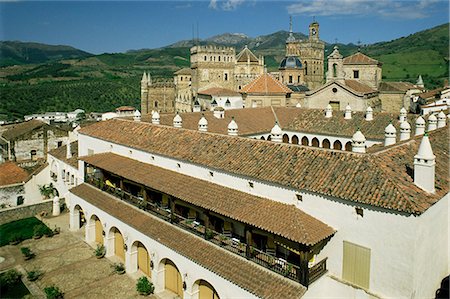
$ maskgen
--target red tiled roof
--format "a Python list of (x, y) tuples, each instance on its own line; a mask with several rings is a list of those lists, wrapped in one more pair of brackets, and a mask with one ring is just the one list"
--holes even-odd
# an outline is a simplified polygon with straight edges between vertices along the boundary
[(132, 111), (137, 110), (134, 107), (130, 106), (122, 106), (117, 108), (116, 107), (116, 111)]
[(361, 53), (362, 52), (358, 52), (354, 54), (344, 58), (343, 61), (344, 64), (357, 64), (376, 65), (380, 62), (368, 56)]
[(253, 93), (260, 94), (285, 94), (292, 93), (292, 90), (273, 77), (273, 76), (267, 73), (264, 73), (242, 88), (241, 92), (249, 94)]
[(13, 184), (21, 183), (27, 181), (29, 175), (28, 172), (23, 169), (14, 163), (12, 162), (7, 162), (0, 164), (0, 186), (5, 186)]
[(410, 89), (416, 89), (417, 87), (413, 84), (409, 82), (381, 82), (379, 87), (379, 91), (396, 92), (401, 92), (403, 93), (409, 90)]
[[(283, 144), (214, 134), (126, 120), (113, 119), (95, 124), (80, 130), (82, 134), (149, 152), (209, 167), (223, 170), (227, 172), (281, 185), (299, 190), (303, 190), (360, 203), (413, 214), (420, 214), (446, 194), (449, 188), (448, 167), (449, 163), (447, 127), (430, 132), (433, 149), (437, 158), (436, 183), (437, 193), (428, 194), (414, 184), (404, 166), (397, 165), (395, 180), (383, 166), (384, 160), (371, 154), (364, 155), (347, 152), (340, 152), (287, 144)], [(399, 156), (397, 146), (389, 150), (389, 155), (403, 159), (412, 163), (420, 141), (413, 139), (410, 143), (413, 150)]]
[(287, 298), (301, 298), (307, 289), (301, 285), (269, 271), (237, 255), (228, 252), (223, 249), (192, 234), (184, 231), (151, 215), (121, 201), (106, 193), (86, 184), (82, 184), (71, 189), (70, 192), (109, 214), (117, 219), (126, 223), (142, 233), (210, 271), (244, 289), (258, 297), (270, 299)]
[(64, 145), (49, 152), (49, 154), (53, 156), (59, 160), (64, 162), (77, 169), (78, 169), (78, 141), (76, 141), (71, 143), (71, 149), (72, 157), (68, 159), (66, 158), (67, 150), (67, 145)]
[(80, 159), (90, 164), (127, 179), (167, 194), (208, 210), (230, 218), (256, 227), (296, 242), (310, 246), (314, 245), (334, 234), (334, 230), (330, 227), (292, 205), (285, 204), (256, 196), (168, 170), (111, 153), (104, 153), (91, 156), (81, 157)]
[(428, 99), (432, 98), (433, 99), (438, 98), (438, 97), (443, 89), (444, 91), (444, 88), (439, 88), (432, 90), (418, 94), (419, 97), (423, 99)]
[(235, 91), (228, 89), (216, 87), (215, 87), (204, 90), (200, 91), (199, 90), (198, 94), (208, 95), (215, 96), (240, 96), (241, 94)]
[(359, 93), (365, 94), (369, 93), (373, 93), (377, 91), (371, 87), (356, 80), (345, 80), (345, 85), (352, 89), (353, 90)]
[(32, 120), (9, 126), (7, 130), (3, 132), (2, 136), (6, 139), (9, 140), (13, 140), (19, 137), (36, 129), (46, 125), (46, 123), (42, 121), (34, 119)]

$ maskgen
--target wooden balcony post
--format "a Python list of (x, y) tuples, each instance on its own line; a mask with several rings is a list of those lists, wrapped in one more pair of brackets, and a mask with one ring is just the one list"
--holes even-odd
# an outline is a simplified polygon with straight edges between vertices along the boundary
[(307, 287), (308, 287), (309, 283), (309, 270), (308, 268), (309, 256), (308, 252), (304, 251), (300, 251), (299, 260), (300, 269), (299, 282), (303, 285)]
[(209, 218), (209, 214), (206, 210), (204, 213), (205, 217), (204, 222), (205, 229), (204, 234), (204, 239), (206, 240), (208, 239), (207, 234), (207, 232), (209, 228), (210, 224)]
[(251, 258), (251, 252), (250, 248), (252, 243), (252, 231), (250, 227), (246, 226), (245, 227), (246, 245), (246, 256), (247, 258)]
[(170, 217), (170, 222), (173, 223), (175, 218), (174, 214), (175, 210), (175, 199), (171, 198), (169, 198), (170, 212), (171, 210)]

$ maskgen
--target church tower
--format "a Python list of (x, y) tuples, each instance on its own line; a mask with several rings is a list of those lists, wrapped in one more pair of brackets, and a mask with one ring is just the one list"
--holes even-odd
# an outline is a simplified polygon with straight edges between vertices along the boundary
[(319, 22), (313, 21), (309, 26), (309, 33), (308, 40), (304, 41), (300, 43), (300, 47), (299, 56), (303, 59), (304, 67), (305, 81), (309, 89), (314, 89), (322, 85), (324, 80), (324, 55), (325, 43), (319, 39)]
[(299, 56), (300, 41), (296, 40), (293, 34), (292, 25), (292, 17), (290, 17), (290, 28), (289, 35), (286, 41), (286, 56), (281, 62), (279, 67), (280, 75), (280, 80), (283, 84), (288, 85), (305, 85), (304, 71), (304, 67), (301, 60)]

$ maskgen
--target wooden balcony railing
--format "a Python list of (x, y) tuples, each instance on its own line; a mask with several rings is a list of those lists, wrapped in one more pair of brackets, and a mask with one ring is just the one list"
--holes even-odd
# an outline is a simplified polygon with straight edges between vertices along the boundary
[[(162, 207), (155, 203), (147, 201), (128, 192), (105, 184), (102, 181), (91, 176), (86, 176), (86, 182), (116, 197), (137, 207), (177, 226), (219, 246), (228, 251), (245, 258), (288, 278), (298, 282), (301, 282), (301, 270), (299, 266), (292, 264), (281, 258), (276, 257), (247, 244), (235, 238), (231, 238), (208, 228), (193, 219), (189, 219), (172, 212), (169, 208)], [(309, 269), (308, 268), (309, 284), (313, 282), (326, 273), (326, 263), (327, 257)]]

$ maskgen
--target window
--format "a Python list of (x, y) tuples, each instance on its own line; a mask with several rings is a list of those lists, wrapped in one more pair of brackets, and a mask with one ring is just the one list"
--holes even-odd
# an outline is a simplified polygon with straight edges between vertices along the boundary
[(132, 150), (129, 150), (129, 154), (132, 155), (133, 151), (132, 153)]
[(224, 80), (227, 81), (228, 81), (228, 73), (224, 73)]
[(229, 100), (228, 98), (225, 103), (226, 108), (227, 107), (230, 107), (231, 105), (230, 101)]
[(30, 152), (31, 160), (35, 160), (36, 159), (37, 151), (35, 150), (31, 150)]
[(359, 207), (356, 207), (355, 210), (357, 215), (358, 215), (362, 217), (363, 217), (363, 209)]
[(155, 160), (155, 158), (152, 154), (151, 159), (151, 160)]
[(291, 75), (289, 75), (289, 83), (293, 83), (293, 76)]
[(329, 103), (334, 111), (339, 111), (340, 107), (340, 102), (338, 101), (330, 101)]
[(359, 70), (353, 70), (353, 77), (356, 79), (360, 78), (359, 77)]
[(215, 174), (211, 171), (210, 170), (209, 174), (212, 178), (214, 175)]
[(248, 184), (250, 188), (254, 188), (254, 183), (252, 182), (248, 182)]
[(17, 204), (18, 206), (23, 204), (24, 202), (24, 197), (22, 196), (18, 196), (17, 199)]
[(180, 80), (181, 81), (183, 81), (183, 77), (181, 75)]
[(207, 61), (207, 56), (204, 56), (204, 61)]
[(337, 93), (338, 89), (337, 91), (337, 88), (333, 88), (332, 91), (333, 93)]
[(300, 83), (301, 81), (300, 76), (298, 76), (297, 81), (297, 83)]
[(371, 252), (370, 248), (363, 247), (346, 241), (343, 241), (343, 261), (342, 278), (347, 281), (363, 288), (367, 289), (369, 288), (370, 274), (370, 260)]
[(337, 63), (333, 64), (332, 69), (333, 67), (333, 77), (336, 78), (337, 76), (337, 64), (335, 64)]
[(57, 144), (58, 149), (60, 147), (61, 147), (63, 142), (62, 141), (58, 141)]
[(158, 106), (158, 102), (156, 100), (154, 103), (154, 107), (157, 108)]
[(181, 164), (179, 163), (177, 163), (177, 167), (180, 168), (181, 168)]
[(303, 201), (302, 196), (301, 194), (296, 194), (296, 197), (298, 201)]

